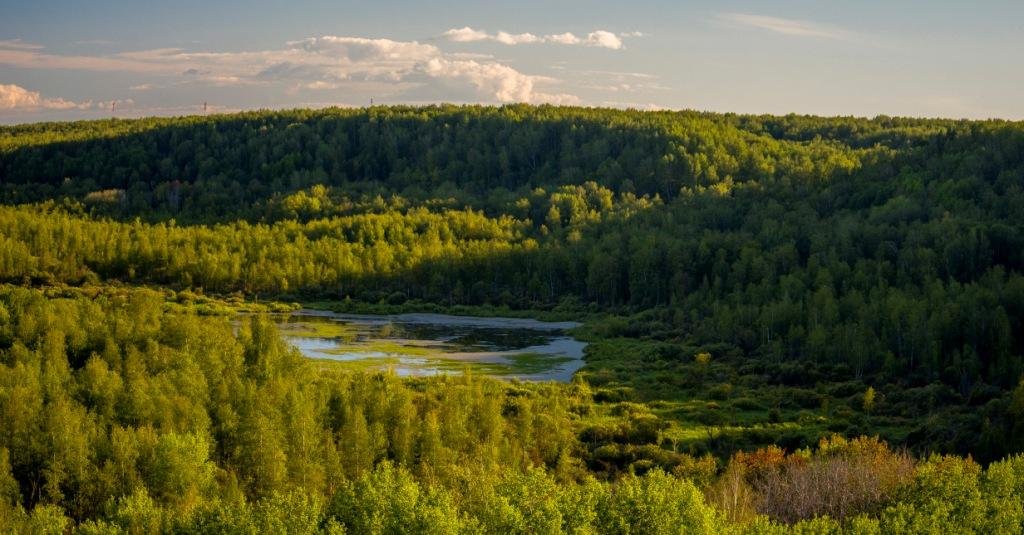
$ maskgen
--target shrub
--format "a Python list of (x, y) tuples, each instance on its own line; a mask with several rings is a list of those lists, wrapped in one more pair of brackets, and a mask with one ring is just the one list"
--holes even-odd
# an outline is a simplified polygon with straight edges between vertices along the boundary
[(605, 534), (634, 534), (715, 533), (718, 528), (718, 517), (713, 508), (705, 503), (703, 496), (692, 483), (687, 480), (670, 476), (655, 468), (643, 476), (627, 476), (615, 484), (610, 492), (598, 506), (598, 523)]
[(867, 513), (876, 513), (893, 500), (899, 490), (909, 482), (913, 475), (913, 462), (906, 454), (894, 452), (876, 438), (861, 438), (848, 441), (839, 437), (821, 440), (816, 454), (802, 453), (787, 455), (778, 447), (769, 447), (750, 454), (737, 454), (732, 461), (744, 466), (744, 472), (756, 495), (756, 509), (773, 519), (788, 523), (824, 516), (840, 520)]

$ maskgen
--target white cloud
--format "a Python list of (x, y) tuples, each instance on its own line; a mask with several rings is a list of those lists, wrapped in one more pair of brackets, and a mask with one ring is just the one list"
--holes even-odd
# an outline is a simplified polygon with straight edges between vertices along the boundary
[(499, 102), (566, 103), (575, 103), (580, 101), (574, 95), (544, 93), (535, 90), (535, 82), (549, 80), (542, 77), (526, 75), (508, 66), (496, 63), (482, 63), (471, 60), (451, 60), (443, 58), (433, 58), (423, 66), (425, 74), (431, 77), (470, 82), (480, 93), (493, 95)]
[(450, 29), (443, 33), (442, 37), (454, 42), (467, 42), (494, 41), (508, 45), (528, 44), (533, 43), (543, 42), (544, 38), (538, 36), (531, 33), (526, 33), (514, 34), (504, 31), (500, 31), (493, 35), (481, 30), (474, 29), (467, 26), (466, 27)]
[(484, 31), (476, 30), (467, 26), (462, 28), (448, 30), (441, 35), (451, 41), (458, 42), (473, 42), (491, 39), (491, 36)]
[(571, 32), (566, 32), (561, 34), (549, 35), (545, 37), (547, 41), (560, 44), (571, 45), (579, 44), (581, 40)]
[(724, 13), (717, 16), (718, 20), (728, 24), (754, 28), (791, 36), (808, 37), (842, 40), (853, 40), (858, 34), (837, 26), (825, 23), (744, 13)]
[(354, 63), (375, 63), (385, 61), (421, 61), (438, 54), (439, 50), (434, 45), (422, 44), (415, 41), (406, 42), (387, 39), (374, 39), (355, 37), (320, 36), (287, 43), (292, 50), (299, 49), (309, 52), (328, 56), (332, 58), (339, 58)]
[(532, 78), (504, 65), (498, 64), (486, 64), (471, 60), (449, 60), (442, 58), (433, 58), (424, 64), (424, 72), (429, 76), (437, 78), (460, 79), (469, 82), (481, 92), (493, 94), (497, 100), (504, 102), (528, 101), (532, 98), (533, 86)]
[(623, 47), (623, 43), (620, 37), (613, 33), (602, 30), (598, 30), (588, 34), (585, 41), (589, 46), (594, 46), (618, 50)]
[[(431, 81), (459, 82), (474, 90), (480, 100), (502, 102), (570, 102), (575, 96), (537, 91), (536, 83), (555, 84), (552, 80), (523, 73), (510, 66), (484, 56), (470, 57), (464, 54), (447, 54), (434, 45), (419, 42), (344, 36), (320, 36), (289, 42), (279, 49), (233, 52), (192, 52), (177, 48), (154, 49), (93, 56), (68, 56), (51, 54), (39, 49), (0, 48), (0, 63), (26, 68), (67, 69), (100, 72), (121, 71), (160, 77), (160, 85), (199, 84), (214, 86), (256, 85), (283, 88), (288, 95), (300, 90), (322, 91), (372, 86), (391, 95), (413, 89)], [(513, 34), (502, 33), (493, 37), (507, 43), (524, 43), (538, 38), (529, 34)], [(142, 91), (156, 87), (156, 79), (131, 87), (132, 91)], [(615, 44), (605, 36), (597, 35), (594, 47)], [(468, 38), (474, 37), (460, 30)]]
[(527, 44), (540, 42), (541, 38), (531, 33), (511, 34), (500, 30), (494, 38), (498, 42), (508, 45)]
[(508, 45), (547, 43), (567, 45), (580, 45), (618, 50), (624, 47), (622, 37), (639, 37), (644, 34), (638, 32), (632, 32), (617, 34), (604, 30), (596, 30), (582, 37), (576, 35), (570, 32), (540, 36), (530, 33), (512, 34), (501, 30), (495, 34), (490, 34), (485, 31), (466, 27), (451, 29), (443, 33), (442, 37), (454, 42), (469, 42), (492, 41)]
[(45, 98), (38, 92), (28, 90), (15, 84), (0, 84), (0, 111), (27, 111), (83, 109), (93, 106), (91, 102), (81, 104), (59, 98)]

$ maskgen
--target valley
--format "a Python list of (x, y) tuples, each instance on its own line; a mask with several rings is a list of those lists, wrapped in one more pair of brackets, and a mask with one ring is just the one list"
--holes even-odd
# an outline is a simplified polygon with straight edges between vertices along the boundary
[(517, 105), (499, 106), (384, 106), (0, 126), (0, 525), (17, 533), (817, 533), (1020, 532), (1024, 514), (1024, 126), (1010, 121), (750, 115)]

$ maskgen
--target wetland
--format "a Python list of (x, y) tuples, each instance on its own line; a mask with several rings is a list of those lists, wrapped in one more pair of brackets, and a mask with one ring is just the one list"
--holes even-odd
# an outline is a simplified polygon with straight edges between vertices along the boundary
[(278, 315), (275, 319), (283, 337), (307, 358), (329, 361), (334, 365), (355, 369), (390, 370), (398, 376), (426, 376), (469, 372), (505, 379), (569, 382), (576, 371), (582, 367), (585, 342), (575, 339), (569, 332), (581, 324), (574, 322), (548, 322), (525, 318), (473, 317), (420, 313), (389, 315), (346, 314), (305, 309), (286, 314)]

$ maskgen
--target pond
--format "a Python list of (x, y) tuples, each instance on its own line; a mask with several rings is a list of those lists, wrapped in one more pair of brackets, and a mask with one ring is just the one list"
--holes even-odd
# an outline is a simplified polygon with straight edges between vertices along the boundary
[(360, 315), (311, 310), (301, 310), (278, 317), (277, 324), (283, 337), (308, 358), (332, 361), (334, 365), (356, 369), (391, 370), (399, 376), (419, 376), (462, 373), (469, 369), (472, 373), (507, 379), (569, 382), (574, 373), (583, 366), (584, 343), (567, 334), (568, 330), (581, 325), (575, 322), (545, 322), (533, 319), (513, 318), (484, 318), (422, 313), (391, 315)]

